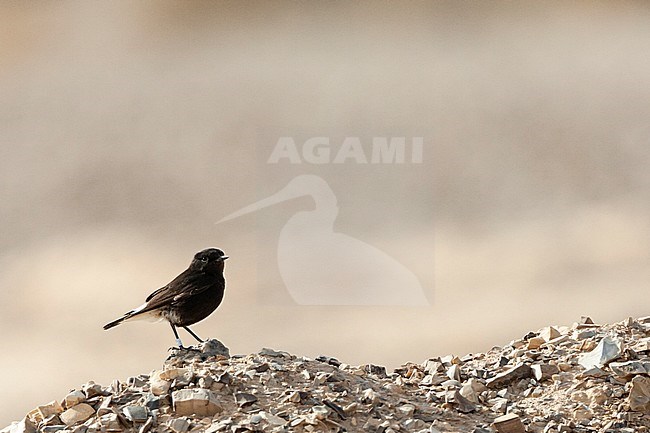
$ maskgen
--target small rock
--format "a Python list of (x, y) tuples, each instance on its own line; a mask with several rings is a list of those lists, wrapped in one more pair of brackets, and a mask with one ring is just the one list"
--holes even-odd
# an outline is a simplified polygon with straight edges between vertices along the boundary
[(366, 404), (373, 404), (373, 405), (377, 403), (379, 399), (379, 397), (375, 391), (371, 388), (367, 388), (369, 389), (364, 390), (362, 394), (362, 402)]
[(82, 386), (82, 390), (85, 395), (89, 399), (96, 396), (102, 396), (110, 394), (104, 391), (100, 385), (92, 381), (90, 381)]
[(650, 412), (650, 378), (643, 376), (636, 376), (631, 380), (632, 385), (630, 390), (629, 399), (629, 403), (631, 411), (644, 412)]
[(478, 380), (474, 378), (470, 378), (461, 388), (459, 392), (464, 397), (473, 403), (479, 403), (479, 394), (486, 390), (486, 386)]
[(47, 404), (39, 406), (32, 410), (27, 415), (32, 424), (36, 425), (38, 424), (50, 416), (58, 414), (63, 411), (63, 407), (56, 401), (53, 401)]
[(583, 355), (579, 358), (579, 364), (583, 366), (585, 369), (589, 369), (593, 367), (602, 367), (620, 356), (622, 352), (621, 342), (617, 339), (612, 337), (604, 337), (591, 352)]
[(290, 356), (287, 352), (277, 351), (274, 350), (269, 348), (263, 348), (258, 354), (273, 357), (290, 357)]
[(99, 421), (101, 425), (101, 431), (116, 432), (123, 431), (123, 428), (118, 416), (116, 413), (108, 413), (108, 414), (100, 416)]
[(318, 406), (313, 406), (311, 409), (316, 419), (321, 420), (323, 420), (327, 418), (330, 412), (329, 408), (327, 406), (323, 405), (316, 405)]
[(589, 398), (589, 404), (592, 406), (598, 406), (604, 404), (608, 399), (607, 393), (599, 387), (595, 387), (587, 390), (586, 393)]
[(514, 367), (499, 374), (492, 378), (487, 380), (486, 385), (489, 388), (501, 388), (516, 380), (532, 377), (532, 370), (530, 366), (524, 363), (520, 363)]
[(536, 364), (531, 366), (533, 377), (538, 381), (542, 381), (551, 379), (553, 375), (559, 373), (559, 369), (556, 365), (550, 364)]
[(264, 419), (270, 424), (274, 426), (282, 426), (286, 424), (287, 422), (285, 419), (271, 413), (263, 411), (259, 413), (262, 417)]
[(596, 378), (609, 376), (609, 374), (605, 371), (598, 367), (593, 367), (583, 371), (580, 375), (580, 377), (596, 377)]
[(528, 344), (527, 346), (528, 350), (533, 350), (537, 349), (543, 345), (546, 341), (543, 337), (539, 336), (532, 338), (528, 340)]
[(456, 364), (452, 364), (450, 368), (447, 370), (446, 374), (449, 379), (453, 380), (460, 381), (461, 379), (460, 365)]
[(217, 356), (221, 356), (226, 358), (230, 358), (229, 350), (223, 343), (218, 340), (214, 339), (209, 339), (199, 345), (199, 349), (204, 356), (208, 357)]
[(594, 416), (594, 414), (589, 407), (583, 404), (584, 405), (581, 405), (573, 411), (572, 415), (574, 420), (579, 422), (585, 420), (591, 420)]
[(408, 419), (402, 423), (403, 427), (409, 431), (417, 431), (425, 428), (426, 424), (425, 422), (419, 419)]
[(250, 405), (254, 403), (258, 400), (256, 396), (252, 394), (248, 393), (239, 393), (235, 394), (235, 399), (237, 403), (240, 407), (244, 407)]
[(397, 408), (399, 413), (403, 416), (407, 417), (411, 417), (415, 411), (415, 407), (414, 405), (409, 403), (410, 404), (405, 404), (400, 406)]
[(491, 405), (491, 410), (496, 413), (505, 413), (507, 411), (508, 401), (506, 398), (503, 398), (499, 397), (494, 399), (491, 401), (492, 407)]
[(134, 405), (130, 405), (123, 408), (122, 410), (127, 419), (132, 422), (145, 422), (149, 417), (146, 407)]
[(450, 403), (453, 403), (456, 410), (462, 413), (468, 413), (476, 411), (476, 406), (470, 401), (461, 395), (457, 389), (456, 391), (450, 392), (448, 395), (447, 401)]
[(495, 419), (493, 423), (495, 427), (499, 433), (525, 433), (526, 431), (522, 423), (520, 418), (515, 414), (507, 414), (502, 416)]
[(608, 365), (614, 374), (620, 377), (628, 377), (641, 374), (646, 374), (650, 373), (650, 361), (629, 361), (625, 362), (613, 362)]
[(95, 411), (92, 406), (85, 403), (80, 403), (63, 412), (60, 416), (61, 421), (67, 425), (67, 426), (71, 426), (81, 422), (85, 421), (93, 415), (94, 415)]
[(212, 391), (200, 388), (176, 390), (172, 394), (172, 399), (174, 411), (179, 415), (188, 415), (213, 416), (222, 410), (218, 402), (218, 397)]
[(86, 397), (84, 393), (80, 391), (72, 391), (64, 397), (63, 402), (63, 406), (68, 409), (76, 405), (85, 401)]
[(190, 422), (185, 418), (180, 417), (182, 418), (175, 418), (169, 421), (167, 425), (175, 432), (178, 433), (184, 433), (188, 431), (190, 427)]
[(561, 334), (555, 327), (551, 326), (547, 327), (546, 327), (541, 330), (539, 336), (546, 342), (548, 342), (557, 338), (561, 336)]

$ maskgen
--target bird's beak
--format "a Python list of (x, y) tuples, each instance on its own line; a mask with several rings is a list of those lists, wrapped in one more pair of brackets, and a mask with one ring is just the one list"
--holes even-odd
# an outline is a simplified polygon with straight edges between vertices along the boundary
[(222, 256), (217, 259), (220, 261), (224, 261), (230, 257), (228, 256)]
[(291, 183), (290, 183), (281, 190), (271, 196), (254, 203), (226, 216), (217, 222), (216, 224), (218, 224), (267, 207), (295, 198), (306, 195), (305, 191), (299, 188), (294, 188), (290, 187)]

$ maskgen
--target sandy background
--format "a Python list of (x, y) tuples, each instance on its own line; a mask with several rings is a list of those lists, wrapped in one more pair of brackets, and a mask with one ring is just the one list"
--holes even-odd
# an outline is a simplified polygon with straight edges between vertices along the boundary
[[(193, 328), (200, 335), (220, 338), (237, 354), (272, 347), (310, 356), (328, 354), (350, 363), (373, 362), (392, 366), (437, 355), (482, 351), (550, 323), (570, 324), (585, 313), (602, 322), (649, 314), (650, 240), (650, 8), (643, 2), (556, 3), (478, 6), (469, 2), (321, 4), (176, 2), (61, 2), (2, 2), (0, 6), (0, 331), (3, 343), (0, 426), (90, 380), (102, 383), (158, 368), (173, 339), (167, 325), (131, 324), (106, 332), (100, 326), (129, 309), (184, 269), (195, 252), (207, 246), (221, 246), (232, 258), (227, 265), (228, 293), (218, 312)], [(432, 306), (420, 308), (299, 306), (286, 301), (275, 255), (278, 233), (293, 213), (315, 206), (307, 196), (216, 226), (221, 217), (273, 193), (298, 174), (315, 174), (328, 181), (340, 205), (336, 228), (401, 259), (422, 281)], [(280, 136), (297, 137), (329, 136), (336, 147), (344, 137), (421, 136), (426, 140), (422, 165), (265, 164)]]

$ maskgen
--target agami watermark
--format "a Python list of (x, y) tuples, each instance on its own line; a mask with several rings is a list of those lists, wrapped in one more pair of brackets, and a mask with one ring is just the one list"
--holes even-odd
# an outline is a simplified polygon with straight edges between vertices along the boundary
[(273, 164), (287, 162), (293, 164), (307, 163), (312, 164), (341, 164), (345, 163), (368, 164), (396, 164), (413, 163), (418, 164), (423, 162), (423, 137), (411, 137), (409, 143), (406, 137), (373, 137), (371, 141), (365, 143), (358, 137), (346, 137), (339, 143), (333, 143), (329, 137), (312, 137), (299, 144), (293, 137), (280, 137), (266, 163)]

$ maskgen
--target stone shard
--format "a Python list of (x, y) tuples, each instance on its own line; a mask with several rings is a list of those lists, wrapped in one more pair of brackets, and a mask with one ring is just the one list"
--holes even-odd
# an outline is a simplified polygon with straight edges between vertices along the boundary
[(486, 385), (489, 388), (501, 388), (516, 380), (518, 380), (531, 377), (533, 373), (531, 368), (528, 364), (520, 363), (515, 366), (499, 374), (492, 378), (487, 380)]
[(539, 336), (544, 339), (544, 341), (548, 342), (557, 338), (561, 336), (561, 334), (555, 327), (551, 326), (547, 327), (546, 327), (541, 330)]
[(190, 427), (190, 422), (185, 418), (175, 418), (168, 423), (169, 428), (172, 430), (176, 433), (184, 433), (188, 431)]
[(521, 421), (520, 417), (515, 414), (510, 413), (499, 417), (495, 419), (493, 423), (495, 427), (499, 433), (525, 433), (526, 431), (524, 426)]
[(593, 367), (597, 367), (601, 368), (610, 362), (618, 358), (622, 352), (622, 347), (621, 342), (617, 339), (609, 336), (602, 339), (593, 350), (583, 355), (579, 359), (579, 364), (588, 370)]
[(37, 425), (44, 420), (52, 415), (56, 415), (63, 412), (63, 408), (57, 401), (53, 401), (49, 403), (37, 407), (28, 413), (27, 417), (28, 417), (32, 424)]
[(540, 336), (536, 336), (538, 337), (533, 337), (528, 340), (528, 343), (527, 348), (530, 350), (534, 350), (540, 348), (545, 342), (546, 344), (546, 340)]
[(632, 385), (630, 389), (629, 400), (630, 410), (638, 412), (650, 412), (650, 378), (643, 376), (636, 376), (631, 381)]
[(218, 340), (214, 339), (209, 339), (194, 347), (179, 349), (181, 348), (173, 348), (165, 363), (168, 365), (176, 365), (180, 363), (189, 363), (193, 361), (205, 361), (210, 358), (229, 358), (230, 356), (229, 349)]
[(180, 416), (188, 415), (209, 416), (213, 416), (222, 410), (219, 404), (217, 395), (212, 392), (212, 391), (200, 388), (188, 388), (175, 391), (172, 394), (172, 399), (174, 412)]
[(462, 396), (473, 403), (479, 403), (479, 394), (486, 390), (486, 386), (475, 378), (469, 378), (459, 391)]
[(235, 394), (235, 399), (237, 403), (240, 407), (244, 407), (254, 403), (258, 400), (256, 396), (250, 393), (249, 393), (241, 392), (243, 393), (239, 393)]
[(560, 372), (559, 368), (555, 365), (551, 364), (537, 364), (531, 366), (533, 377), (538, 381), (542, 381), (551, 379), (553, 375)]
[(60, 416), (61, 421), (67, 425), (67, 426), (71, 426), (81, 422), (85, 421), (93, 415), (94, 415), (95, 411), (93, 407), (85, 403), (80, 403), (63, 412)]
[(147, 409), (145, 407), (136, 405), (129, 405), (122, 409), (124, 415), (129, 421), (134, 422), (139, 422), (141, 423), (147, 421), (148, 417), (149, 417)]
[(612, 362), (608, 365), (614, 374), (620, 377), (629, 377), (641, 374), (646, 374), (650, 373), (650, 361), (629, 361), (625, 362)]
[(457, 390), (453, 394), (453, 398), (450, 399), (451, 402), (454, 403), (456, 410), (462, 413), (468, 413), (476, 411), (476, 407), (471, 401), (466, 398)]
[(80, 391), (72, 391), (65, 396), (63, 400), (63, 406), (68, 409), (76, 405), (85, 401), (86, 397), (84, 393)]
[(449, 368), (446, 373), (448, 378), (452, 380), (460, 381), (461, 377), (460, 366), (457, 364), (452, 364)]

